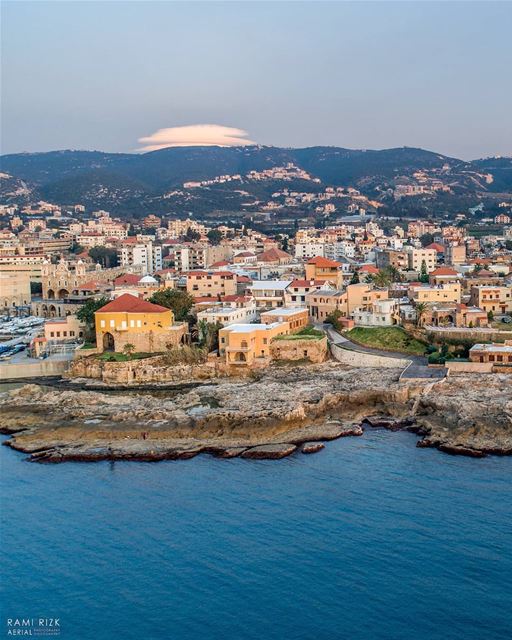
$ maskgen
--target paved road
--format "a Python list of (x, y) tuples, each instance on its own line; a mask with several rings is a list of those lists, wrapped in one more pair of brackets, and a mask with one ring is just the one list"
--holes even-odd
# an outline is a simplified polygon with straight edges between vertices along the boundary
[(446, 369), (432, 369), (428, 367), (428, 361), (426, 357), (413, 355), (399, 352), (391, 352), (370, 347), (363, 346), (353, 342), (329, 326), (323, 325), (318, 326), (326, 332), (329, 342), (341, 347), (358, 352), (403, 360), (404, 359), (409, 360), (410, 364), (403, 371), (401, 378), (408, 378), (443, 379), (446, 375)]

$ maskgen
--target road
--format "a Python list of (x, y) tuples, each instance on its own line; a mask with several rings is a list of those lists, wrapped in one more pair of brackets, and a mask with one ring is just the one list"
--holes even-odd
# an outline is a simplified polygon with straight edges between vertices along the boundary
[(364, 353), (403, 360), (408, 359), (410, 363), (401, 374), (401, 378), (410, 379), (414, 378), (437, 379), (443, 379), (446, 375), (446, 369), (434, 369), (428, 367), (428, 361), (426, 357), (399, 352), (391, 352), (384, 350), (360, 345), (350, 340), (345, 336), (336, 331), (329, 325), (319, 325), (318, 328), (322, 329), (327, 335), (329, 342), (340, 347), (354, 351)]

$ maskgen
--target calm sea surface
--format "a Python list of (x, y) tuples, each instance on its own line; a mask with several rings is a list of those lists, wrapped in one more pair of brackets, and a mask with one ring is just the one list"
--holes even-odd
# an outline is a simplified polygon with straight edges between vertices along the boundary
[(6, 617), (60, 617), (62, 640), (144, 639), (171, 640), (319, 639), (376, 640), (509, 640), (512, 636), (512, 458), (465, 459), (415, 447), (414, 435), (374, 430), (363, 437), (332, 441), (323, 452), (312, 456), (296, 455), (282, 461), (219, 460), (206, 456), (187, 461), (152, 463), (114, 463), (43, 465), (27, 463), (22, 455), (1, 446), (2, 480), (2, 637), (7, 637)]

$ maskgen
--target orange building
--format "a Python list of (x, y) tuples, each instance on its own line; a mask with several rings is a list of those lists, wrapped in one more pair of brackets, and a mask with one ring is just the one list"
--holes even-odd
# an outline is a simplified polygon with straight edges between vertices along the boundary
[(168, 308), (142, 300), (130, 294), (126, 293), (109, 302), (95, 313), (96, 342), (98, 351), (109, 351), (122, 352), (127, 343), (133, 345), (136, 352), (152, 353), (165, 351), (170, 345), (175, 346), (185, 341), (188, 328), (186, 323), (175, 324), (173, 312)]

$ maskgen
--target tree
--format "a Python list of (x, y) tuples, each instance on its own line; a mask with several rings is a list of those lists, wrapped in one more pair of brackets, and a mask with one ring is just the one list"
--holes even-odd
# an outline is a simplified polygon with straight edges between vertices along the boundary
[(151, 302), (168, 308), (172, 310), (177, 321), (182, 321), (186, 320), (194, 303), (194, 299), (188, 292), (176, 289), (167, 288), (154, 293), (149, 300)]
[(89, 255), (95, 262), (99, 262), (104, 268), (109, 268), (118, 266), (118, 255), (116, 249), (106, 247), (98, 246), (99, 247), (94, 247), (89, 250)]
[(433, 243), (434, 239), (433, 235), (429, 233), (425, 233), (420, 237), (420, 241), (423, 247), (425, 247)]
[(86, 336), (88, 340), (95, 340), (95, 312), (108, 303), (109, 299), (105, 296), (100, 298), (89, 298), (84, 304), (76, 313), (77, 318), (86, 325)]
[(288, 236), (284, 235), (286, 236), (282, 236), (281, 249), (284, 251), (288, 251), (289, 245), (289, 240)]
[(222, 233), (217, 229), (212, 229), (207, 233), (207, 237), (209, 241), (212, 245), (219, 245), (222, 238)]
[(31, 281), (30, 284), (30, 289), (31, 295), (41, 295), (42, 293), (42, 284), (41, 282), (37, 282)]
[(194, 230), (190, 227), (189, 227), (185, 235), (185, 240), (191, 242), (193, 242), (199, 240), (201, 236), (200, 233)]
[(490, 322), (492, 322), (494, 319), (494, 314), (492, 310), (489, 310), (487, 314), (488, 320)]
[(421, 326), (423, 317), (426, 312), (428, 307), (427, 303), (423, 302), (419, 302), (415, 304), (416, 316), (416, 324), (417, 326)]
[(419, 277), (419, 281), (423, 283), (428, 283), (429, 281), (429, 277), (425, 260), (422, 260), (421, 267), (420, 275)]
[(326, 316), (325, 322), (331, 324), (335, 329), (339, 331), (342, 327), (341, 328), (341, 323), (339, 322), (342, 315), (341, 310), (337, 309), (332, 312)]
[(69, 250), (71, 253), (76, 254), (82, 253), (84, 251), (84, 247), (76, 242), (73, 242)]
[(132, 343), (128, 343), (124, 345), (123, 349), (123, 353), (130, 358), (135, 351), (135, 345), (132, 344)]
[(200, 347), (206, 349), (208, 353), (218, 347), (218, 337), (219, 331), (222, 327), (222, 323), (209, 323), (205, 320), (198, 321), (198, 342)]
[(360, 279), (358, 271), (355, 271), (351, 278), (349, 285), (350, 284), (356, 284), (360, 283)]

